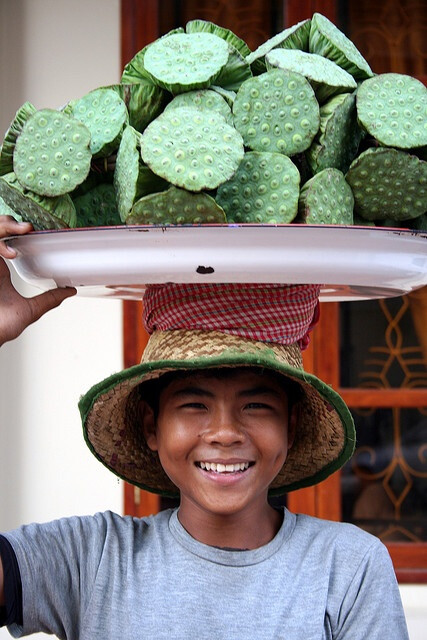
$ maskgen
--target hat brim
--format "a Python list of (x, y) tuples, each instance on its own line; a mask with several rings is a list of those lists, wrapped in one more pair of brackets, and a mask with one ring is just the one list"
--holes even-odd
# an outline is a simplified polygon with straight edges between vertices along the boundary
[[(299, 383), (303, 391), (303, 397), (300, 401), (300, 418), (295, 439), (284, 466), (270, 487), (270, 495), (278, 495), (318, 483), (339, 469), (352, 455), (355, 445), (355, 433), (353, 420), (348, 408), (338, 393), (315, 376), (303, 371), (298, 345), (267, 344), (216, 332), (203, 332), (167, 331), (153, 341), (170, 342), (162, 346), (163, 353), (171, 353), (172, 358), (150, 359), (160, 352), (155, 346), (146, 350), (146, 361), (111, 376), (91, 388), (79, 401), (85, 439), (91, 451), (105, 466), (122, 479), (145, 490), (167, 496), (176, 496), (179, 492), (162, 469), (157, 454), (148, 448), (141, 430), (138, 408), (143, 392), (138, 386), (169, 371), (190, 370), (198, 371), (213, 368), (242, 366), (263, 368), (277, 372)], [(183, 334), (191, 334), (192, 346), (187, 342), (183, 353), (177, 354), (171, 342), (183, 344)], [(209, 340), (209, 352), (199, 341)]]

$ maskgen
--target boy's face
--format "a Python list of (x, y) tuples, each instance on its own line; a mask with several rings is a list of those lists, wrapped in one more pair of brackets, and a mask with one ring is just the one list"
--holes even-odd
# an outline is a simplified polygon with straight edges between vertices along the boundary
[(180, 517), (202, 519), (207, 517), (242, 516), (262, 517), (268, 507), (267, 500), (268, 488), (286, 460), (288, 449), (292, 444), (296, 418), (289, 418), (287, 395), (275, 377), (267, 373), (261, 374), (249, 369), (224, 378), (213, 377), (200, 373), (172, 381), (160, 394), (157, 422), (145, 412), (144, 431), (149, 447), (157, 452), (164, 470), (178, 488), (181, 494)]

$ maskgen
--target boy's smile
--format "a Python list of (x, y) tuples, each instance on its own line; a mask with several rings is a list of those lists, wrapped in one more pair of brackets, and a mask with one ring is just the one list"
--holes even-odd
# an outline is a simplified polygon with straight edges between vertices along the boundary
[(224, 376), (212, 376), (206, 371), (175, 379), (160, 393), (158, 417), (155, 426), (153, 413), (144, 411), (144, 431), (148, 445), (157, 452), (164, 470), (181, 492), (179, 519), (190, 534), (203, 542), (220, 546), (235, 546), (249, 548), (264, 544), (274, 536), (280, 524), (280, 515), (268, 505), (267, 496), (269, 486), (283, 465), (293, 438), (294, 421), (292, 417), (288, 435), (289, 417), (287, 395), (276, 376), (248, 368), (247, 371), (227, 369)]

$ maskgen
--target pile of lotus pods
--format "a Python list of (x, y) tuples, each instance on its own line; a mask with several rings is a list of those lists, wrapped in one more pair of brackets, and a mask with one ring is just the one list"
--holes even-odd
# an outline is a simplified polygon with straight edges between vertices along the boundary
[(367, 224), (427, 229), (427, 88), (414, 77), (395, 73), (375, 74), (352, 42), (326, 17), (316, 12), (312, 17), (282, 31), (253, 51), (232, 31), (198, 19), (159, 38), (135, 55), (125, 67), (120, 84), (98, 88), (58, 109), (36, 109), (29, 101), (22, 105), (6, 133), (0, 152), (0, 212), (32, 222), (35, 229), (105, 226), (129, 224), (169, 225), (245, 223), (276, 224)]

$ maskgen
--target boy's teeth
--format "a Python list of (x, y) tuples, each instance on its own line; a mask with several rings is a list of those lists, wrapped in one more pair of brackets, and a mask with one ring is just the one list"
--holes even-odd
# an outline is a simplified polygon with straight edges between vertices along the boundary
[(245, 471), (249, 466), (249, 462), (245, 462), (234, 464), (227, 464), (225, 465), (220, 463), (206, 462), (200, 462), (200, 467), (205, 470), (212, 471), (219, 473), (230, 472)]

